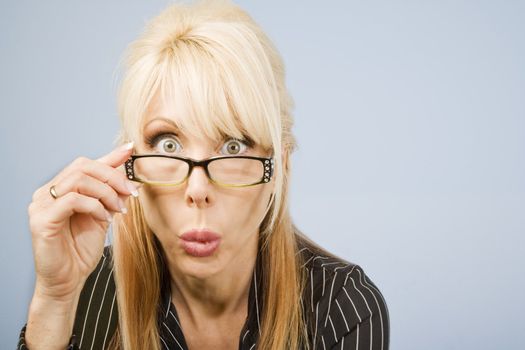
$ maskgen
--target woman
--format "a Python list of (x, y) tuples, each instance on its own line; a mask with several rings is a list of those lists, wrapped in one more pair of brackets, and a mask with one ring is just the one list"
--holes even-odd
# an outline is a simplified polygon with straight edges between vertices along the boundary
[[(36, 274), (35, 290), (18, 348), (23, 349), (60, 349), (65, 347), (91, 349), (388, 349), (389, 340), (388, 310), (381, 294), (360, 267), (331, 255), (307, 239), (292, 225), (288, 204), (289, 157), (295, 147), (291, 114), (292, 102), (286, 90), (283, 62), (268, 38), (247, 14), (230, 2), (214, 1), (190, 5), (172, 5), (149, 23), (145, 31), (128, 49), (125, 74), (119, 93), (119, 112), (122, 127), (116, 150), (96, 160), (78, 158), (34, 194), (29, 210)], [(109, 222), (113, 223), (114, 240), (111, 246), (103, 247)]]

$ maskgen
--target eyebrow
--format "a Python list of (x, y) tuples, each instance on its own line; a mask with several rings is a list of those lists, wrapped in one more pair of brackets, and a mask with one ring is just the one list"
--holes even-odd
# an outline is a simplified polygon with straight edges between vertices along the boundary
[[(176, 124), (173, 120), (165, 117), (159, 116), (160, 117), (156, 117), (148, 122), (144, 125), (144, 129), (148, 127), (152, 122), (159, 121), (164, 122), (168, 124), (172, 127), (178, 132), (174, 133), (178, 136), (182, 134), (183, 135), (180, 131), (180, 130)], [(248, 146), (253, 147), (256, 145), (255, 141), (250, 137), (246, 135), (243, 135), (244, 141), (245, 142), (246, 142)], [(225, 138), (229, 136), (221, 133), (223, 138)]]
[(157, 117), (147, 122), (144, 126), (144, 128), (148, 127), (150, 124), (156, 121), (161, 121), (171, 125), (174, 128), (178, 131), (179, 129), (175, 122), (171, 119), (164, 117)]

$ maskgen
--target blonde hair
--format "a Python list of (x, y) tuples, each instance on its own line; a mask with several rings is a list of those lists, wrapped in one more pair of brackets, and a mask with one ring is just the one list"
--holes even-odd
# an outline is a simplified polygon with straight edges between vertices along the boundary
[[(290, 168), (284, 162), (297, 145), (291, 131), (293, 102), (286, 89), (283, 61), (270, 40), (248, 14), (228, 0), (215, 1), (203, 1), (191, 5), (177, 4), (171, 5), (148, 23), (143, 34), (128, 47), (125, 57), (125, 73), (119, 90), (118, 105), (122, 128), (116, 143), (139, 140), (144, 115), (153, 97), (158, 93), (165, 99), (172, 98), (176, 88), (191, 106), (191, 110), (176, 121), (180, 130), (186, 134), (200, 134), (215, 139), (225, 135), (242, 138), (245, 134), (265, 148), (272, 149), (275, 163), (274, 192), (270, 208), (260, 227), (260, 254), (263, 266), (264, 303), (258, 349), (295, 349), (308, 347), (306, 324), (300, 303), (305, 280), (301, 267), (301, 254), (297, 254), (297, 236), (288, 209), (288, 180)], [(116, 217), (114, 223), (113, 261), (119, 311), (119, 327), (114, 339), (115, 343), (127, 350), (144, 349), (161, 349), (156, 320), (162, 274), (162, 267), (154, 235), (146, 222), (138, 199), (130, 198), (128, 215)]]

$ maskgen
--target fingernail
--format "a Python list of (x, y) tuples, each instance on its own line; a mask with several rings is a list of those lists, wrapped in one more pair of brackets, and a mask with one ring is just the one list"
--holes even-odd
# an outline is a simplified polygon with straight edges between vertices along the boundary
[(109, 222), (112, 222), (113, 219), (110, 213), (106, 210), (105, 211), (106, 220)]
[(137, 189), (131, 182), (127, 181), (126, 182), (126, 186), (127, 188), (134, 197), (138, 197), (139, 194)]
[(124, 214), (128, 214), (126, 213), (128, 212), (126, 207), (125, 206), (124, 202), (119, 197), (119, 202), (120, 212)]
[(127, 151), (132, 149), (134, 145), (134, 144), (133, 140), (132, 142), (127, 143), (121, 146), (121, 148), (123, 151)]

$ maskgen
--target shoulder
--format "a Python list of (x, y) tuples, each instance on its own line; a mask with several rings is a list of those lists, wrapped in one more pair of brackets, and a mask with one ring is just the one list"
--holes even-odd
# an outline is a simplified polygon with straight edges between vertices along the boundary
[(88, 295), (92, 302), (94, 297), (104, 297), (108, 289), (114, 289), (113, 270), (112, 250), (112, 246), (105, 246), (103, 252), (103, 253), (96, 267), (88, 277), (81, 293), (81, 301), (87, 297)]
[(80, 296), (75, 319), (74, 328), (74, 332), (77, 342), (81, 347), (88, 346), (91, 348), (105, 348), (109, 342), (117, 325), (118, 315), (116, 296), (116, 290), (113, 275), (112, 246), (106, 246), (100, 259), (96, 267), (88, 277), (85, 283)]
[[(389, 328), (389, 317), (386, 302), (381, 292), (359, 265), (334, 256), (328, 253), (304, 247), (300, 250), (304, 261), (303, 267), (306, 278), (303, 305), (306, 317), (310, 322), (314, 342), (318, 342), (321, 348), (330, 348), (351, 336), (357, 338), (365, 332), (370, 335), (368, 341), (377, 344), (387, 344), (384, 349), (388, 348)], [(366, 340), (362, 339), (362, 343)]]

